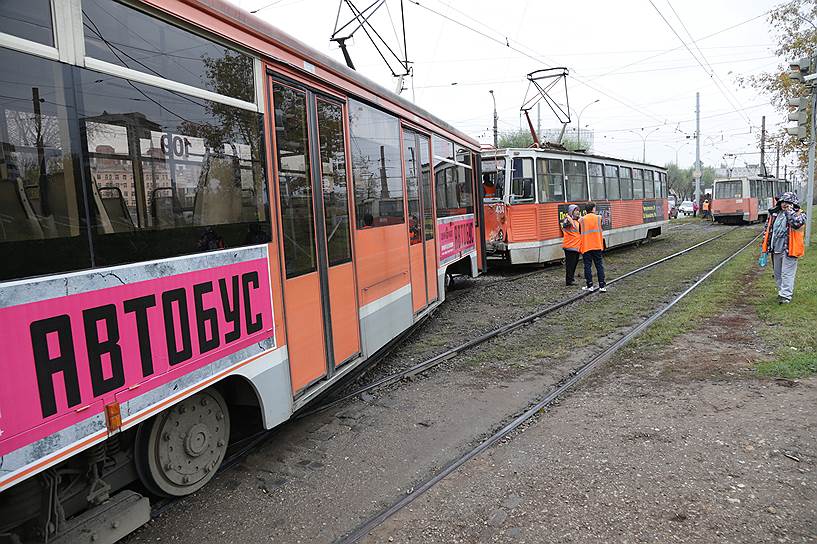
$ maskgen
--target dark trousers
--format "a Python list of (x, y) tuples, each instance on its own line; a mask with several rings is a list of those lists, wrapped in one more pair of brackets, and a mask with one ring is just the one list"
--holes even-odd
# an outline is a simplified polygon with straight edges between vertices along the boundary
[(570, 285), (574, 284), (575, 273), (580, 256), (580, 252), (564, 249), (565, 259), (566, 285)]
[(599, 287), (606, 287), (605, 277), (605, 273), (603, 261), (603, 254), (602, 250), (592, 250), (584, 253), (583, 256), (584, 272), (586, 283), (588, 287), (593, 285), (592, 266), (594, 263), (595, 265), (598, 277)]

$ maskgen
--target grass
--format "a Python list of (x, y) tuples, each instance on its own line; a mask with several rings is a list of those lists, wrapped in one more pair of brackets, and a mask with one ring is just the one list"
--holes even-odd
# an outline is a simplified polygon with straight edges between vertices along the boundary
[[(775, 360), (758, 364), (757, 370), (760, 375), (773, 377), (796, 378), (817, 373), (817, 243), (813, 240), (805, 256), (799, 259), (796, 277), (794, 297), (791, 304), (779, 305), (776, 301), (776, 288), (772, 272), (764, 273), (757, 283), (758, 296), (752, 298), (760, 319), (771, 325), (763, 331), (763, 337), (775, 351)], [(814, 234), (817, 221), (814, 217), (812, 227)]]

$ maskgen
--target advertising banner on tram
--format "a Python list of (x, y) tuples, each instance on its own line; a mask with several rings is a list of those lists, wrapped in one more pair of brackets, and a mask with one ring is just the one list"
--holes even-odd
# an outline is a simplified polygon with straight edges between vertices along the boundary
[[(611, 230), (613, 225), (612, 216), (612, 209), (610, 203), (596, 203), (596, 213), (602, 217), (602, 230)], [(558, 204), (558, 210), (559, 226), (562, 222), (565, 218), (570, 204)], [(586, 203), (576, 203), (579, 207), (581, 216), (586, 215), (585, 207)]]
[(438, 219), (438, 232), (440, 247), (440, 253), (439, 260), (441, 264), (451, 260), (464, 254), (475, 248), (475, 232), (474, 217), (472, 213), (464, 216), (457, 216)]
[[(274, 336), (268, 259), (264, 258), (235, 262), (236, 251), (224, 253), (221, 266), (199, 267), (195, 259), (180, 259), (71, 275), (59, 279), (65, 296), (40, 297), (11, 287), (0, 290), (0, 345), (4, 346), (0, 366), (0, 456), (99, 413), (105, 403), (127, 400), (205, 366), (251, 348)], [(117, 285), (100, 289), (84, 290), (104, 276), (115, 278)], [(57, 286), (52, 278), (39, 287), (41, 293), (55, 293)], [(38, 286), (27, 286), (36, 294)]]
[(664, 208), (661, 201), (651, 200), (642, 201), (642, 214), (643, 222), (647, 223), (665, 220), (664, 219)]

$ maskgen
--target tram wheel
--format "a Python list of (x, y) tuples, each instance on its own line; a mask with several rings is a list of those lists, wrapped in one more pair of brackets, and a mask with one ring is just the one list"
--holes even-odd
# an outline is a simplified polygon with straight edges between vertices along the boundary
[(178, 497), (193, 493), (205, 485), (214, 475), (226, 453), (230, 428), (229, 414), (226, 403), (216, 389), (210, 388), (186, 399), (141, 425), (137, 432), (134, 449), (136, 469), (141, 481), (149, 491), (157, 495)]

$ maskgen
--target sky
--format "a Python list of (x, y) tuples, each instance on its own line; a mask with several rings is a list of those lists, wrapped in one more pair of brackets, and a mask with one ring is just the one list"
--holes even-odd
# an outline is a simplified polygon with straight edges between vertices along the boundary
[[(701, 93), (701, 161), (710, 166), (757, 164), (759, 160), (757, 137), (765, 114), (767, 131), (776, 131), (789, 122), (770, 105), (769, 97), (737, 84), (736, 77), (781, 70), (789, 61), (774, 56), (774, 38), (765, 14), (781, 0), (597, 0), (565, 2), (542, 0), (404, 0), (407, 51), (415, 75), (406, 80), (403, 95), (483, 143), (492, 143), (493, 89), (497, 107), (500, 133), (528, 125), (519, 112), (530, 86), (525, 76), (536, 69), (568, 67), (567, 92), (573, 119), (567, 130), (574, 134), (578, 127), (593, 134), (593, 152), (639, 161), (645, 152), (647, 162), (662, 164), (677, 161), (682, 168), (692, 166), (695, 156), (695, 93)], [(255, 15), (343, 63), (342, 52), (330, 41), (341, 0), (229, 0), (249, 12), (261, 8)], [(361, 30), (348, 48), (358, 71), (389, 89), (396, 89), (396, 80)], [(371, 19), (374, 28), (396, 49), (402, 46), (399, 0), (389, 0)], [(561, 128), (557, 118), (543, 102), (540, 121), (543, 129)], [(767, 167), (774, 173), (775, 153), (767, 154)], [(352, 16), (345, 4), (339, 15), (343, 23)], [(781, 157), (780, 168), (793, 165), (794, 157)], [(355, 5), (362, 10), (371, 0), (354, 0)], [(530, 111), (533, 124), (537, 123), (536, 108)], [(564, 105), (564, 92), (554, 95)]]

